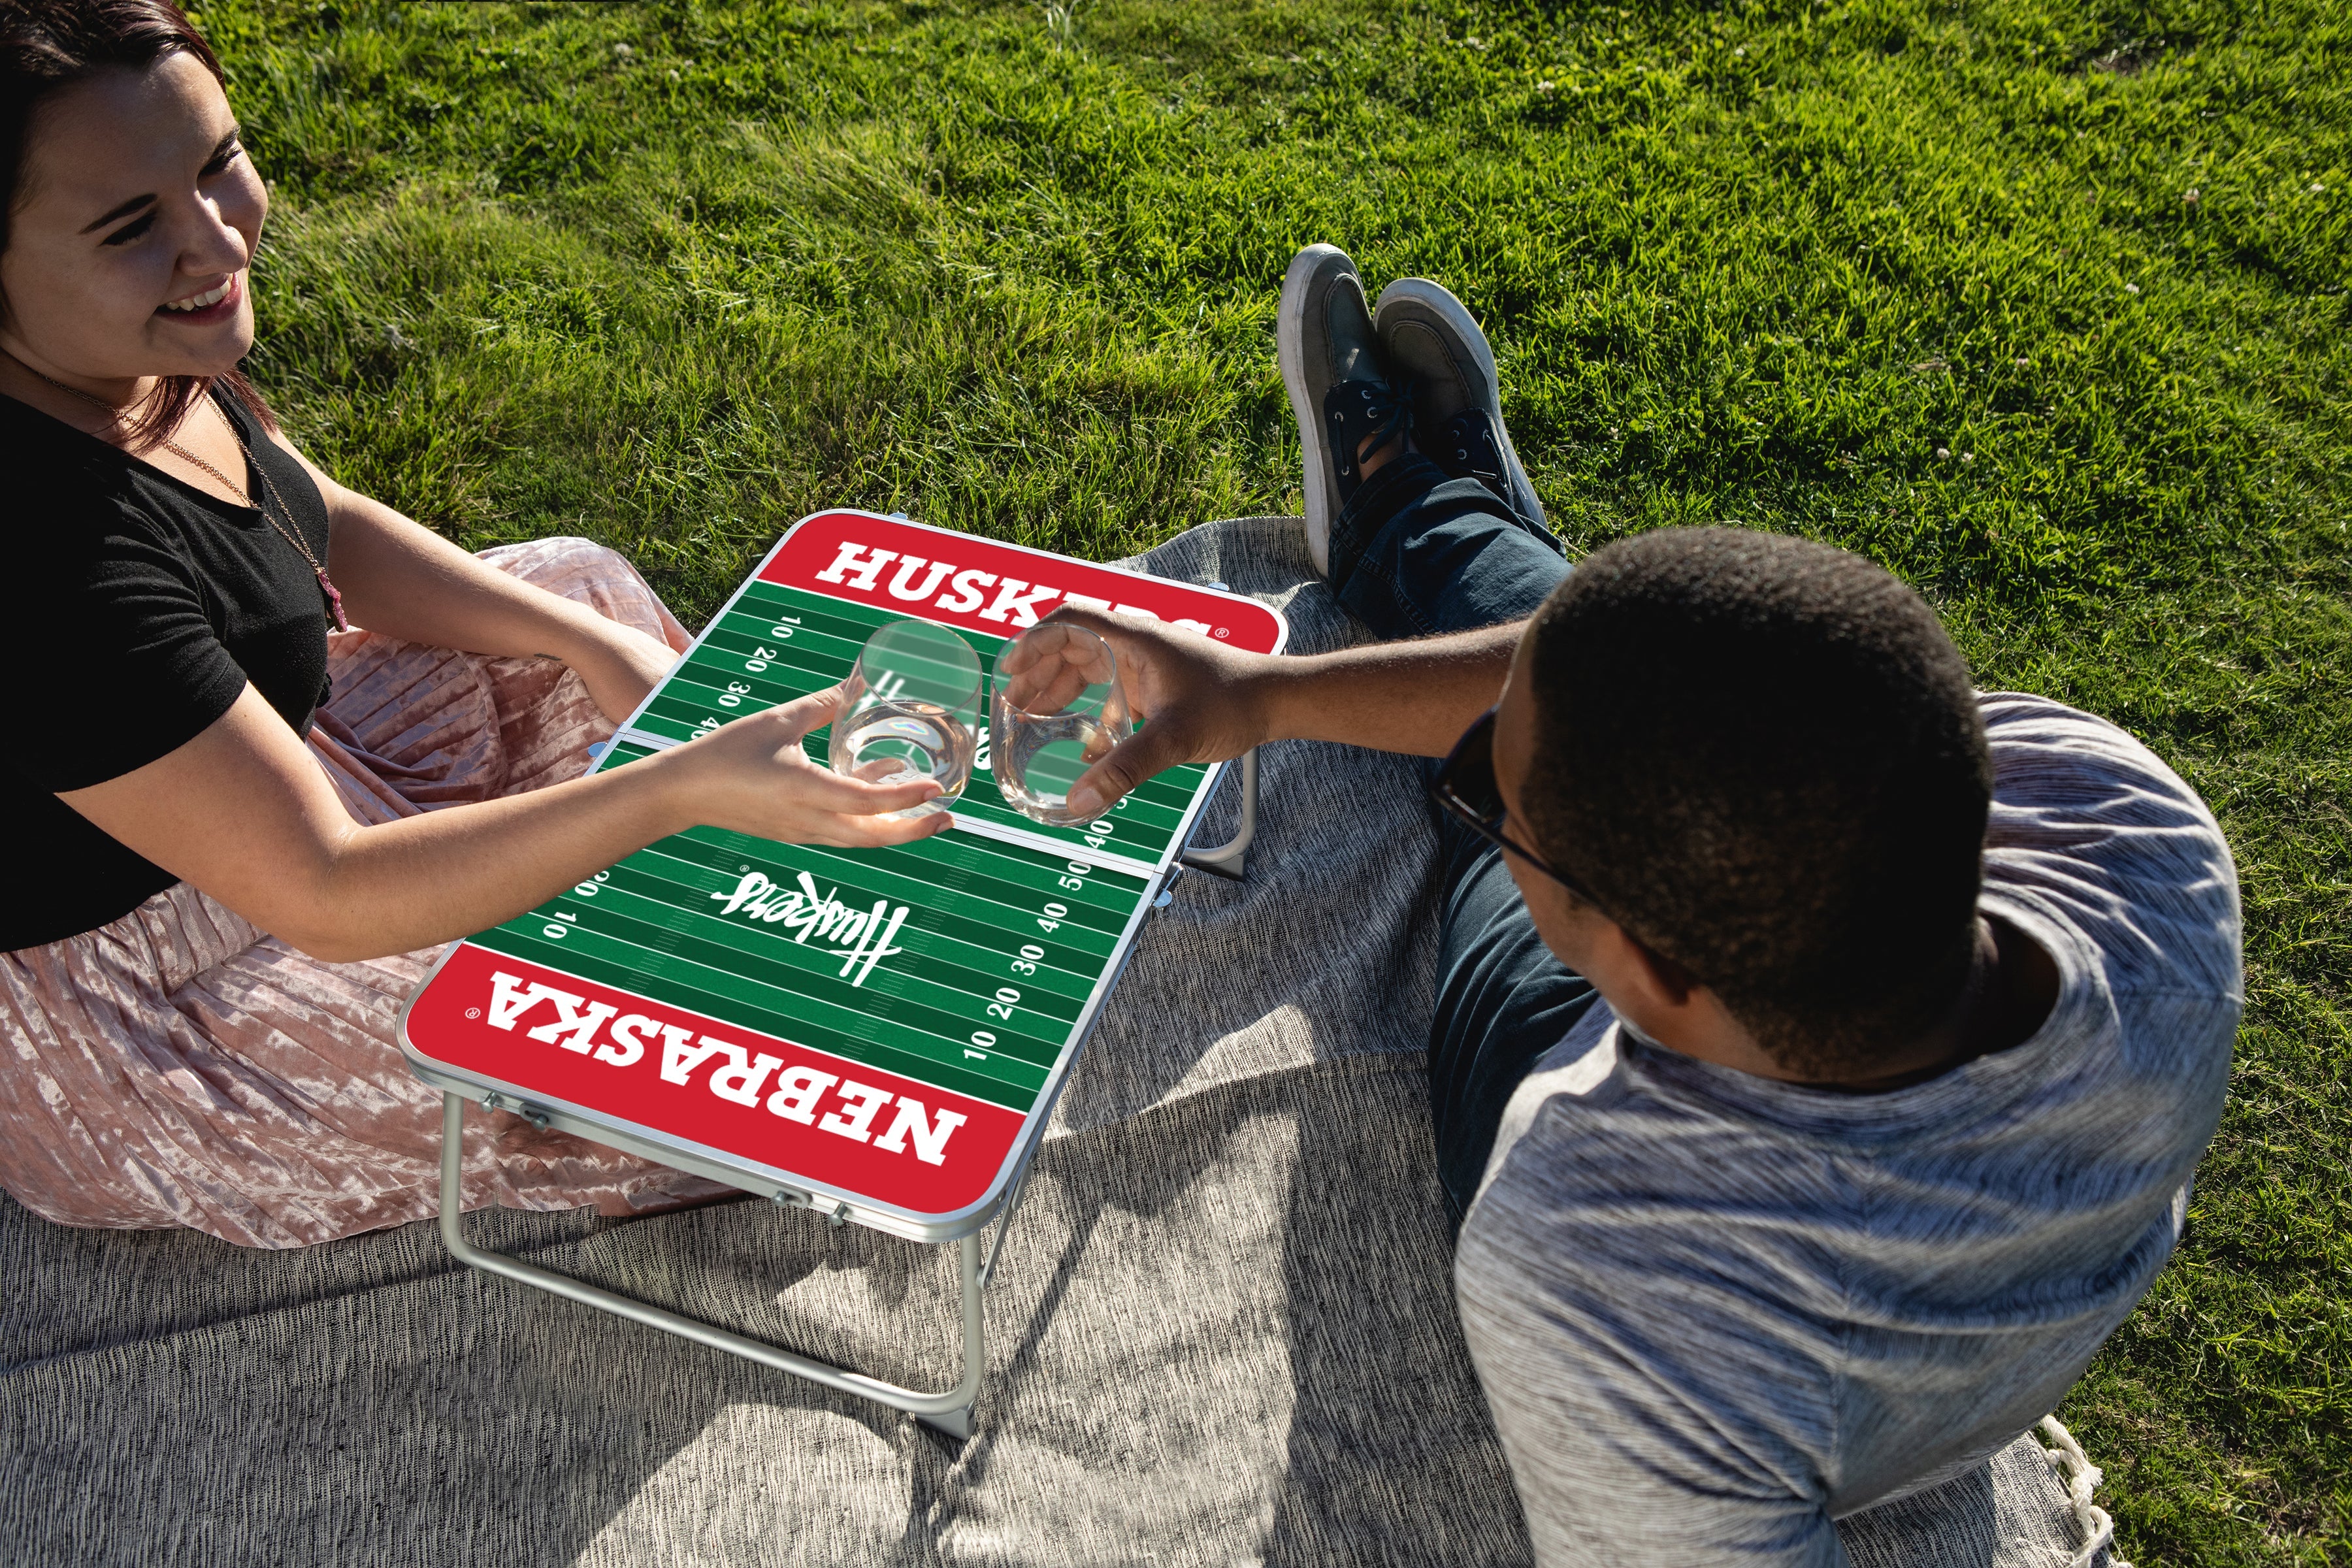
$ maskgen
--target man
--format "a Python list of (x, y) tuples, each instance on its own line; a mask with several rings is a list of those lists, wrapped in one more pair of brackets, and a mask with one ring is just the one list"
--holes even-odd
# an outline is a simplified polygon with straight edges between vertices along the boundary
[(1570, 574), (1504, 430), (1491, 352), (1460, 301), (1426, 279), (1392, 283), (1372, 315), (1349, 258), (1322, 246), (1297, 258), (1284, 284), (1278, 344), (1307, 457), (1309, 545), (1339, 599), (1381, 641), (1316, 658), (1263, 658), (1071, 610), (1116, 641), (1147, 727), (1096, 767), (1072, 798), (1104, 805), (1157, 770), (1288, 737), (1339, 741), (1431, 757), (1444, 899), (1430, 1071), (1438, 1172), (1460, 1235), (1456, 1270), (1464, 1323), (1543, 1563), (1841, 1564), (1834, 1520), (1959, 1474), (2049, 1412), (2143, 1292), (2179, 1235), (2192, 1168), (2216, 1126), (2242, 992), (2235, 871), (2210, 814), (2160, 761), (2113, 725), (2034, 697), (1979, 693), (1931, 610), (1884, 570), (1823, 545), (1738, 530), (1664, 530), (1600, 550)]

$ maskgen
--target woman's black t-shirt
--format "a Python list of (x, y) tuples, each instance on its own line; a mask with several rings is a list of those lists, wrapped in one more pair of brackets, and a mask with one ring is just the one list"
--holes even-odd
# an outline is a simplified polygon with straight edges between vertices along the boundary
[[(186, 743), (226, 712), (249, 681), (299, 734), (327, 698), (326, 599), (313, 570), (258, 510), (216, 499), (14, 399), (0, 395), (0, 471), (12, 473), (14, 582), (0, 616), (0, 667), (16, 672), (16, 737), (0, 771), (0, 817), (17, 836), (0, 878), (0, 952), (37, 945), (106, 925), (178, 879), (111, 838), (57, 797), (132, 772)], [(306, 542), (321, 562), (328, 558), (329, 522), (321, 494), (308, 474), (232, 395), (215, 394)]]

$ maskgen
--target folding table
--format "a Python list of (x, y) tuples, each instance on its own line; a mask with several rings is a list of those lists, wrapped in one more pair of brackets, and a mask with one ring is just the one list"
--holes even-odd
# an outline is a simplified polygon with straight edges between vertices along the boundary
[[(1241, 831), (1223, 847), (1190, 851), (1187, 839), (1223, 769), (1192, 765), (1161, 773), (1091, 825), (1045, 826), (1005, 805), (982, 752), (950, 831), (908, 846), (858, 851), (795, 847), (702, 826), (648, 846), (517, 919), (454, 945), (404, 1009), (401, 1043), (412, 1068), (444, 1094), (440, 1230), (463, 1262), (916, 1415), (947, 1433), (967, 1437), (983, 1364), (982, 1298), (1054, 1105), (1150, 910), (1183, 865), (1236, 876), (1255, 825), (1255, 758), (1243, 759)], [(960, 1249), (963, 1372), (950, 1390), (926, 1394), (726, 1331), (469, 1243), (462, 1226), (459, 1184), (463, 1112), (468, 1099), (843, 1223)], [(1280, 652), (1288, 630), (1278, 612), (1239, 595), (857, 510), (806, 517), (789, 531), (593, 764), (596, 771), (625, 766), (732, 719), (836, 684), (877, 626), (906, 616), (947, 625), (968, 637), (986, 669), (1003, 642), (1063, 603), (1162, 622), (1249, 650)], [(828, 736), (820, 730), (804, 745), (822, 765)], [(983, 1263), (980, 1237), (991, 1220), (1002, 1220)]]

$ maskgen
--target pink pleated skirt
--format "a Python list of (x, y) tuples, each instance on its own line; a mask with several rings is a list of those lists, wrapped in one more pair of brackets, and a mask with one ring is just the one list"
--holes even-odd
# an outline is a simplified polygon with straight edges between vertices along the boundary
[[(244, 1246), (290, 1247), (429, 1217), (438, 1207), (441, 1097), (413, 1076), (394, 1043), (397, 1013), (440, 949), (355, 963), (320, 963), (270, 937), (195, 889), (181, 883), (102, 929), (0, 956), (0, 1190), (58, 1224), (120, 1228), (194, 1227)], [(613, 731), (569, 668), (551, 659), (491, 658), (413, 645), (358, 630), (330, 636), (331, 703), (319, 713), (309, 744), (355, 819), (367, 825), (543, 787), (581, 773), (590, 747)], [(725, 1189), (599, 1145), (478, 1110), (467, 1117), (465, 1205), (638, 1214), (710, 1197)], [(583, 539), (554, 538), (484, 552), (488, 563), (683, 648), (688, 637), (626, 560)]]

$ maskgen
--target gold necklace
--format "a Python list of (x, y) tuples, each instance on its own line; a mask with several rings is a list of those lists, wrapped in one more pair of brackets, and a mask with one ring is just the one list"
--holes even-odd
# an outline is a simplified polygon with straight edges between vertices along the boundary
[[(257, 481), (262, 501), (257, 506), (252, 495), (215, 467), (167, 437), (159, 437), (161, 444), (178, 457), (205, 471), (237, 497), (240, 504), (259, 511), (265, 521), (296, 550), (313, 572), (328, 601), (337, 631), (350, 630), (341, 595), (320, 561), (301, 538), (298, 528), (289, 527), (290, 514), (251, 451), (241, 430), (216, 407), (215, 414), (224, 420), (247, 459), (249, 471)], [(111, 425), (123, 419), (123, 411), (100, 397), (58, 381), (18, 359), (17, 363), (53, 387), (105, 411)], [(283, 521), (270, 511), (272, 500), (288, 521)]]

